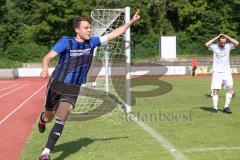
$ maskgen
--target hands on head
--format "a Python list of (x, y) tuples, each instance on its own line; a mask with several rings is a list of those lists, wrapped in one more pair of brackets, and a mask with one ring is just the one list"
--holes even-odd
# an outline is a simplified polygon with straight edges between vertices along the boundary
[(226, 35), (222, 33), (218, 35), (218, 37), (222, 36), (226, 36)]

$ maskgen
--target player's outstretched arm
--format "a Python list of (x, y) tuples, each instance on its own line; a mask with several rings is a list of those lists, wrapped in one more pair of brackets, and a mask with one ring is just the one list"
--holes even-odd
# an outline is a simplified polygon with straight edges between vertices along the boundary
[(224, 34), (224, 35), (230, 42), (234, 44), (234, 48), (235, 47), (240, 44), (239, 43), (237, 40), (230, 37)]
[(205, 43), (205, 45), (208, 49), (209, 48), (211, 44), (215, 41), (222, 35), (224, 34), (219, 34), (219, 35)]
[(40, 74), (41, 77), (43, 78), (47, 78), (48, 76), (48, 68), (50, 60), (54, 58), (56, 55), (57, 57), (57, 53), (55, 51), (51, 50), (48, 54), (46, 54), (42, 60), (42, 70)]
[(138, 9), (132, 18), (128, 23), (126, 23), (118, 28), (114, 30), (110, 33), (107, 35), (107, 37), (108, 41), (112, 40), (116, 38), (122, 34), (134, 23), (140, 19), (139, 11), (141, 10)]

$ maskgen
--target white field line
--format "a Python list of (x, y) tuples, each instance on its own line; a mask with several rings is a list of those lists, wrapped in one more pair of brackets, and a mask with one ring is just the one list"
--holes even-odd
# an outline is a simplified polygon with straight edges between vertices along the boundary
[(4, 118), (0, 121), (0, 125), (3, 123), (12, 115), (17, 111), (26, 103), (34, 96), (42, 89), (47, 85), (47, 83), (42, 86), (29, 97), (18, 106), (10, 113)]
[(1, 98), (7, 95), (12, 93), (13, 92), (22, 88), (30, 84), (26, 84), (24, 85), (23, 85), (8, 92), (2, 95), (0, 95), (0, 99)]
[(19, 84), (13, 84), (13, 85), (0, 89), (0, 91), (2, 91), (13, 87)]
[(166, 149), (168, 150), (173, 157), (177, 160), (188, 160), (188, 159), (185, 154), (178, 149), (159, 133), (157, 132), (152, 128), (139, 119), (133, 115), (132, 114), (128, 114), (129, 118), (130, 118), (140, 126), (147, 132), (155, 139)]
[(205, 152), (214, 151), (229, 150), (240, 150), (240, 147), (211, 147), (209, 148), (194, 148), (188, 149), (184, 151), (185, 153), (200, 152)]

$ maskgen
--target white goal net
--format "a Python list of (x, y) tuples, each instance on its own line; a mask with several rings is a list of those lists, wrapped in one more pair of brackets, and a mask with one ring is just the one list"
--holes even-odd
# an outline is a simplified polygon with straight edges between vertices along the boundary
[[(107, 45), (98, 47), (95, 49), (92, 64), (88, 73), (88, 77), (86, 85), (83, 87), (81, 87), (79, 97), (76, 106), (74, 110), (69, 117), (70, 120), (85, 120), (92, 119), (111, 112), (116, 108), (120, 106), (122, 109), (126, 110), (126, 104), (130, 102), (130, 45), (130, 30), (127, 30), (126, 33), (120, 36), (114, 40), (109, 42)], [(91, 12), (92, 24), (92, 28), (93, 36), (101, 36), (108, 33), (117, 28), (125, 23), (130, 20), (130, 11), (129, 7), (122, 9), (96, 9)]]

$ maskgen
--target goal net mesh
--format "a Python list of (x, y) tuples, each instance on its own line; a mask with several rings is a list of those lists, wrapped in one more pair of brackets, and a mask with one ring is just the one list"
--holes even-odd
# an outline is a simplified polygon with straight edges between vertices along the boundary
[[(125, 38), (124, 34), (112, 41), (109, 41), (107, 45), (95, 48), (93, 61), (88, 74), (87, 83), (81, 88), (77, 103), (74, 110), (69, 117), (70, 120), (85, 120), (95, 118), (108, 113), (112, 113), (118, 105), (115, 100), (126, 101), (126, 71), (125, 64), (126, 66), (125, 45)], [(92, 30), (93, 36), (102, 36), (112, 31), (125, 23), (125, 9), (96, 9), (91, 12), (92, 24)]]

